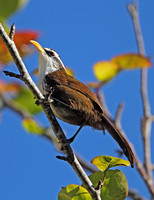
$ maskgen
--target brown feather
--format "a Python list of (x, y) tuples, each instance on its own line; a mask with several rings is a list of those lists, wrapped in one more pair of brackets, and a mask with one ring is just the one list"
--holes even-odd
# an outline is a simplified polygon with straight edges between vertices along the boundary
[[(51, 107), (55, 115), (62, 120), (68, 123), (81, 126), (86, 125), (91, 126), (95, 128), (100, 130), (104, 130), (104, 126), (111, 135), (117, 142), (130, 162), (132, 167), (134, 167), (134, 155), (132, 150), (129, 144), (122, 134), (120, 133), (104, 114), (103, 110), (96, 97), (94, 93), (85, 85), (79, 81), (74, 78), (70, 76), (64, 71), (56, 71), (46, 75), (45, 80), (48, 86), (52, 88), (54, 92), (50, 95), (59, 101), (51, 102)], [(65, 103), (63, 104), (59, 102)]]

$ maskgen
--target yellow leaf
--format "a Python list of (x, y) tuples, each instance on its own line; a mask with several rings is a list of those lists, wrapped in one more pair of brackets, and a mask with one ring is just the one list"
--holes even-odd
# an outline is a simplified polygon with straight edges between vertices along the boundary
[(61, 188), (63, 189), (59, 192), (58, 196), (58, 200), (92, 200), (92, 198), (88, 192), (84, 187), (78, 185), (72, 184), (70, 185), (66, 185), (68, 186)]
[(71, 76), (74, 77), (74, 73), (72, 69), (68, 67), (66, 67), (66, 73)]
[(139, 68), (150, 67), (151, 65), (151, 63), (149, 59), (139, 54), (133, 53), (127, 54), (129, 53), (125, 54), (124, 54), (116, 56), (111, 59), (111, 62), (116, 64), (118, 65), (120, 69), (132, 69)]
[(109, 81), (120, 71), (118, 65), (115, 63), (108, 61), (103, 61), (96, 63), (93, 67), (94, 73), (97, 79), (102, 82), (105, 83)]
[(41, 135), (45, 132), (45, 128), (41, 127), (36, 121), (30, 118), (27, 118), (23, 119), (22, 123), (24, 128), (29, 132), (35, 134)]
[(126, 160), (123, 159), (110, 156), (98, 156), (94, 158), (91, 162), (93, 164), (98, 167), (99, 170), (104, 171), (107, 169), (112, 168), (110, 167), (121, 166), (129, 166), (130, 164), (130, 162)]

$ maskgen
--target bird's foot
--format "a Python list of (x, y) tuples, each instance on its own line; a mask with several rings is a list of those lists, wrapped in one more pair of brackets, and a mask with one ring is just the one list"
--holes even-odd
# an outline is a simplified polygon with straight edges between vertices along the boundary
[(62, 149), (63, 151), (66, 146), (71, 144), (74, 140), (82, 128), (84, 126), (80, 126), (76, 133), (70, 138), (66, 140), (65, 145), (64, 143), (61, 147), (61, 151)]
[(35, 104), (38, 106), (45, 103), (49, 103), (49, 101), (45, 98), (41, 99), (37, 100), (36, 99)]

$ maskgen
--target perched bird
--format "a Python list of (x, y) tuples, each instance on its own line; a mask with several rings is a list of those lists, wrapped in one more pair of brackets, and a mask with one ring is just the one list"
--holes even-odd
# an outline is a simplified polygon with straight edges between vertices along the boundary
[(85, 85), (73, 77), (69, 76), (66, 72), (64, 65), (60, 57), (54, 49), (44, 48), (37, 42), (32, 40), (31, 43), (38, 49), (39, 53), (39, 60), (38, 69), (39, 73), (38, 78), (38, 87), (44, 96), (47, 97), (50, 103), (50, 106), (55, 116), (67, 123), (80, 126), (80, 127), (85, 126), (90, 126), (96, 129), (103, 130), (105, 127), (110, 134), (117, 142), (130, 162), (132, 167), (134, 167), (134, 155), (132, 150), (127, 140), (116, 128), (105, 115), (103, 110), (98, 100), (93, 92)]

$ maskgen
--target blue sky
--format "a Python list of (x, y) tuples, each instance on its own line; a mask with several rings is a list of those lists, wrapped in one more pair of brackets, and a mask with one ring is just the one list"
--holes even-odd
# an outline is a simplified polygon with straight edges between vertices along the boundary
[[(126, 4), (130, 2), (121, 0), (117, 1), (113, 0), (104, 1), (94, 0), (83, 1), (79, 0), (43, 1), (29, 1), (26, 7), (14, 14), (9, 20), (10, 24), (15, 23), (18, 30), (25, 29), (32, 29), (40, 31), (41, 35), (39, 42), (45, 47), (49, 47), (57, 51), (60, 55), (65, 65), (70, 67), (74, 70), (76, 78), (83, 82), (96, 80), (94, 76), (92, 67), (96, 61), (107, 60), (118, 54), (129, 52), (137, 52), (137, 45), (131, 20), (126, 8)], [(68, 164), (55, 158), (59, 154), (50, 142), (43, 138), (28, 134), (23, 130), (20, 117), (15, 115), (12, 111), (6, 109), (2, 116), (0, 127), (1, 131), (0, 138), (0, 158), (1, 162), (0, 167), (0, 198), (4, 200), (15, 200), (20, 199), (25, 200), (29, 199), (46, 200), (57, 199), (58, 193), (62, 187), (71, 184), (81, 184), (80, 180)], [(122, 120), (123, 127), (129, 139), (133, 144), (140, 159), (143, 160), (143, 149), (140, 130), (140, 121), (142, 114), (142, 105), (140, 93), (140, 70), (120, 73), (112, 82), (103, 87), (103, 89), (108, 107), (114, 117), (119, 102), (124, 102), (125, 104)], [(118, 146), (107, 132), (104, 137), (101, 132), (85, 127), (80, 133), (72, 145), (73, 149), (83, 156), (90, 162), (95, 156), (102, 155), (106, 155), (117, 156), (115, 152)], [(154, 1), (150, 0), (146, 2), (142, 0), (139, 3), (141, 23), (147, 56), (151, 56), (153, 62), (154, 51), (154, 47), (153, 43), (154, 39)], [(138, 190), (139, 194), (149, 199), (148, 191), (138, 173), (135, 169), (119, 167), (126, 175), (130, 189)], [(152, 111), (154, 114), (154, 106), (153, 102), (154, 96), (154, 86), (153, 82), (154, 76), (154, 70), (152, 67), (149, 71), (149, 95)], [(38, 55), (36, 54), (23, 60), (30, 72), (37, 67)], [(72, 136), (78, 128), (59, 121), (68, 137)], [(37, 116), (43, 125), (49, 126), (49, 124), (44, 114)], [(9, 69), (16, 71), (15, 64)], [(152, 155), (154, 153), (152, 147)], [(154, 139), (152, 134), (152, 140)], [(5, 79), (10, 80), (10, 78)]]

